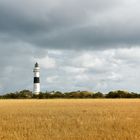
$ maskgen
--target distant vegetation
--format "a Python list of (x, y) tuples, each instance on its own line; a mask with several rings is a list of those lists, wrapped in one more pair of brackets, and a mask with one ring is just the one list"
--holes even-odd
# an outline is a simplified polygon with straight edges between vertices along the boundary
[(45, 92), (40, 92), (40, 94), (39, 95), (35, 95), (29, 90), (23, 90), (21, 91), (12, 93), (8, 93), (4, 95), (2, 95), (1, 94), (0, 99), (41, 99), (58, 98), (140, 98), (140, 94), (132, 92), (122, 91), (123, 90), (112, 91), (106, 94), (104, 94), (100, 92), (95, 92), (81, 91), (65, 92), (63, 93), (59, 91)]

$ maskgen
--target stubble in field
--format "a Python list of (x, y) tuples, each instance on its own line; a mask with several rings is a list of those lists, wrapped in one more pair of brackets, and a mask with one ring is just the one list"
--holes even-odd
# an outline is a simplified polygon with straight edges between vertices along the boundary
[(140, 140), (140, 99), (117, 99), (119, 100), (103, 99), (98, 100), (96, 99), (56, 99), (52, 100), (0, 100), (0, 139), (3, 140)]

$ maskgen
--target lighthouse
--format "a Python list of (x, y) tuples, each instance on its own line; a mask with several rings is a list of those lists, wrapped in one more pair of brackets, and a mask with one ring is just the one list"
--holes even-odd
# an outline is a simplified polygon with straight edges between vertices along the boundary
[(36, 62), (33, 70), (34, 74), (34, 78), (33, 82), (34, 80), (33, 87), (33, 93), (37, 95), (40, 93), (40, 68), (38, 63)]

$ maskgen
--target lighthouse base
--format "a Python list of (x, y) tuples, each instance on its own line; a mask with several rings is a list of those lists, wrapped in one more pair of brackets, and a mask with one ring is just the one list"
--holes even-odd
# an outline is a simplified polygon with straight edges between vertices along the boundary
[(40, 83), (34, 83), (33, 89), (33, 93), (37, 95), (40, 93)]

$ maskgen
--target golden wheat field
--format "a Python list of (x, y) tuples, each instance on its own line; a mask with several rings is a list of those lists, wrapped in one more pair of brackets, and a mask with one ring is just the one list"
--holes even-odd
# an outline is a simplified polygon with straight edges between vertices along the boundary
[(50, 100), (0, 100), (0, 140), (140, 140), (140, 100), (138, 99), (77, 99), (56, 99)]

